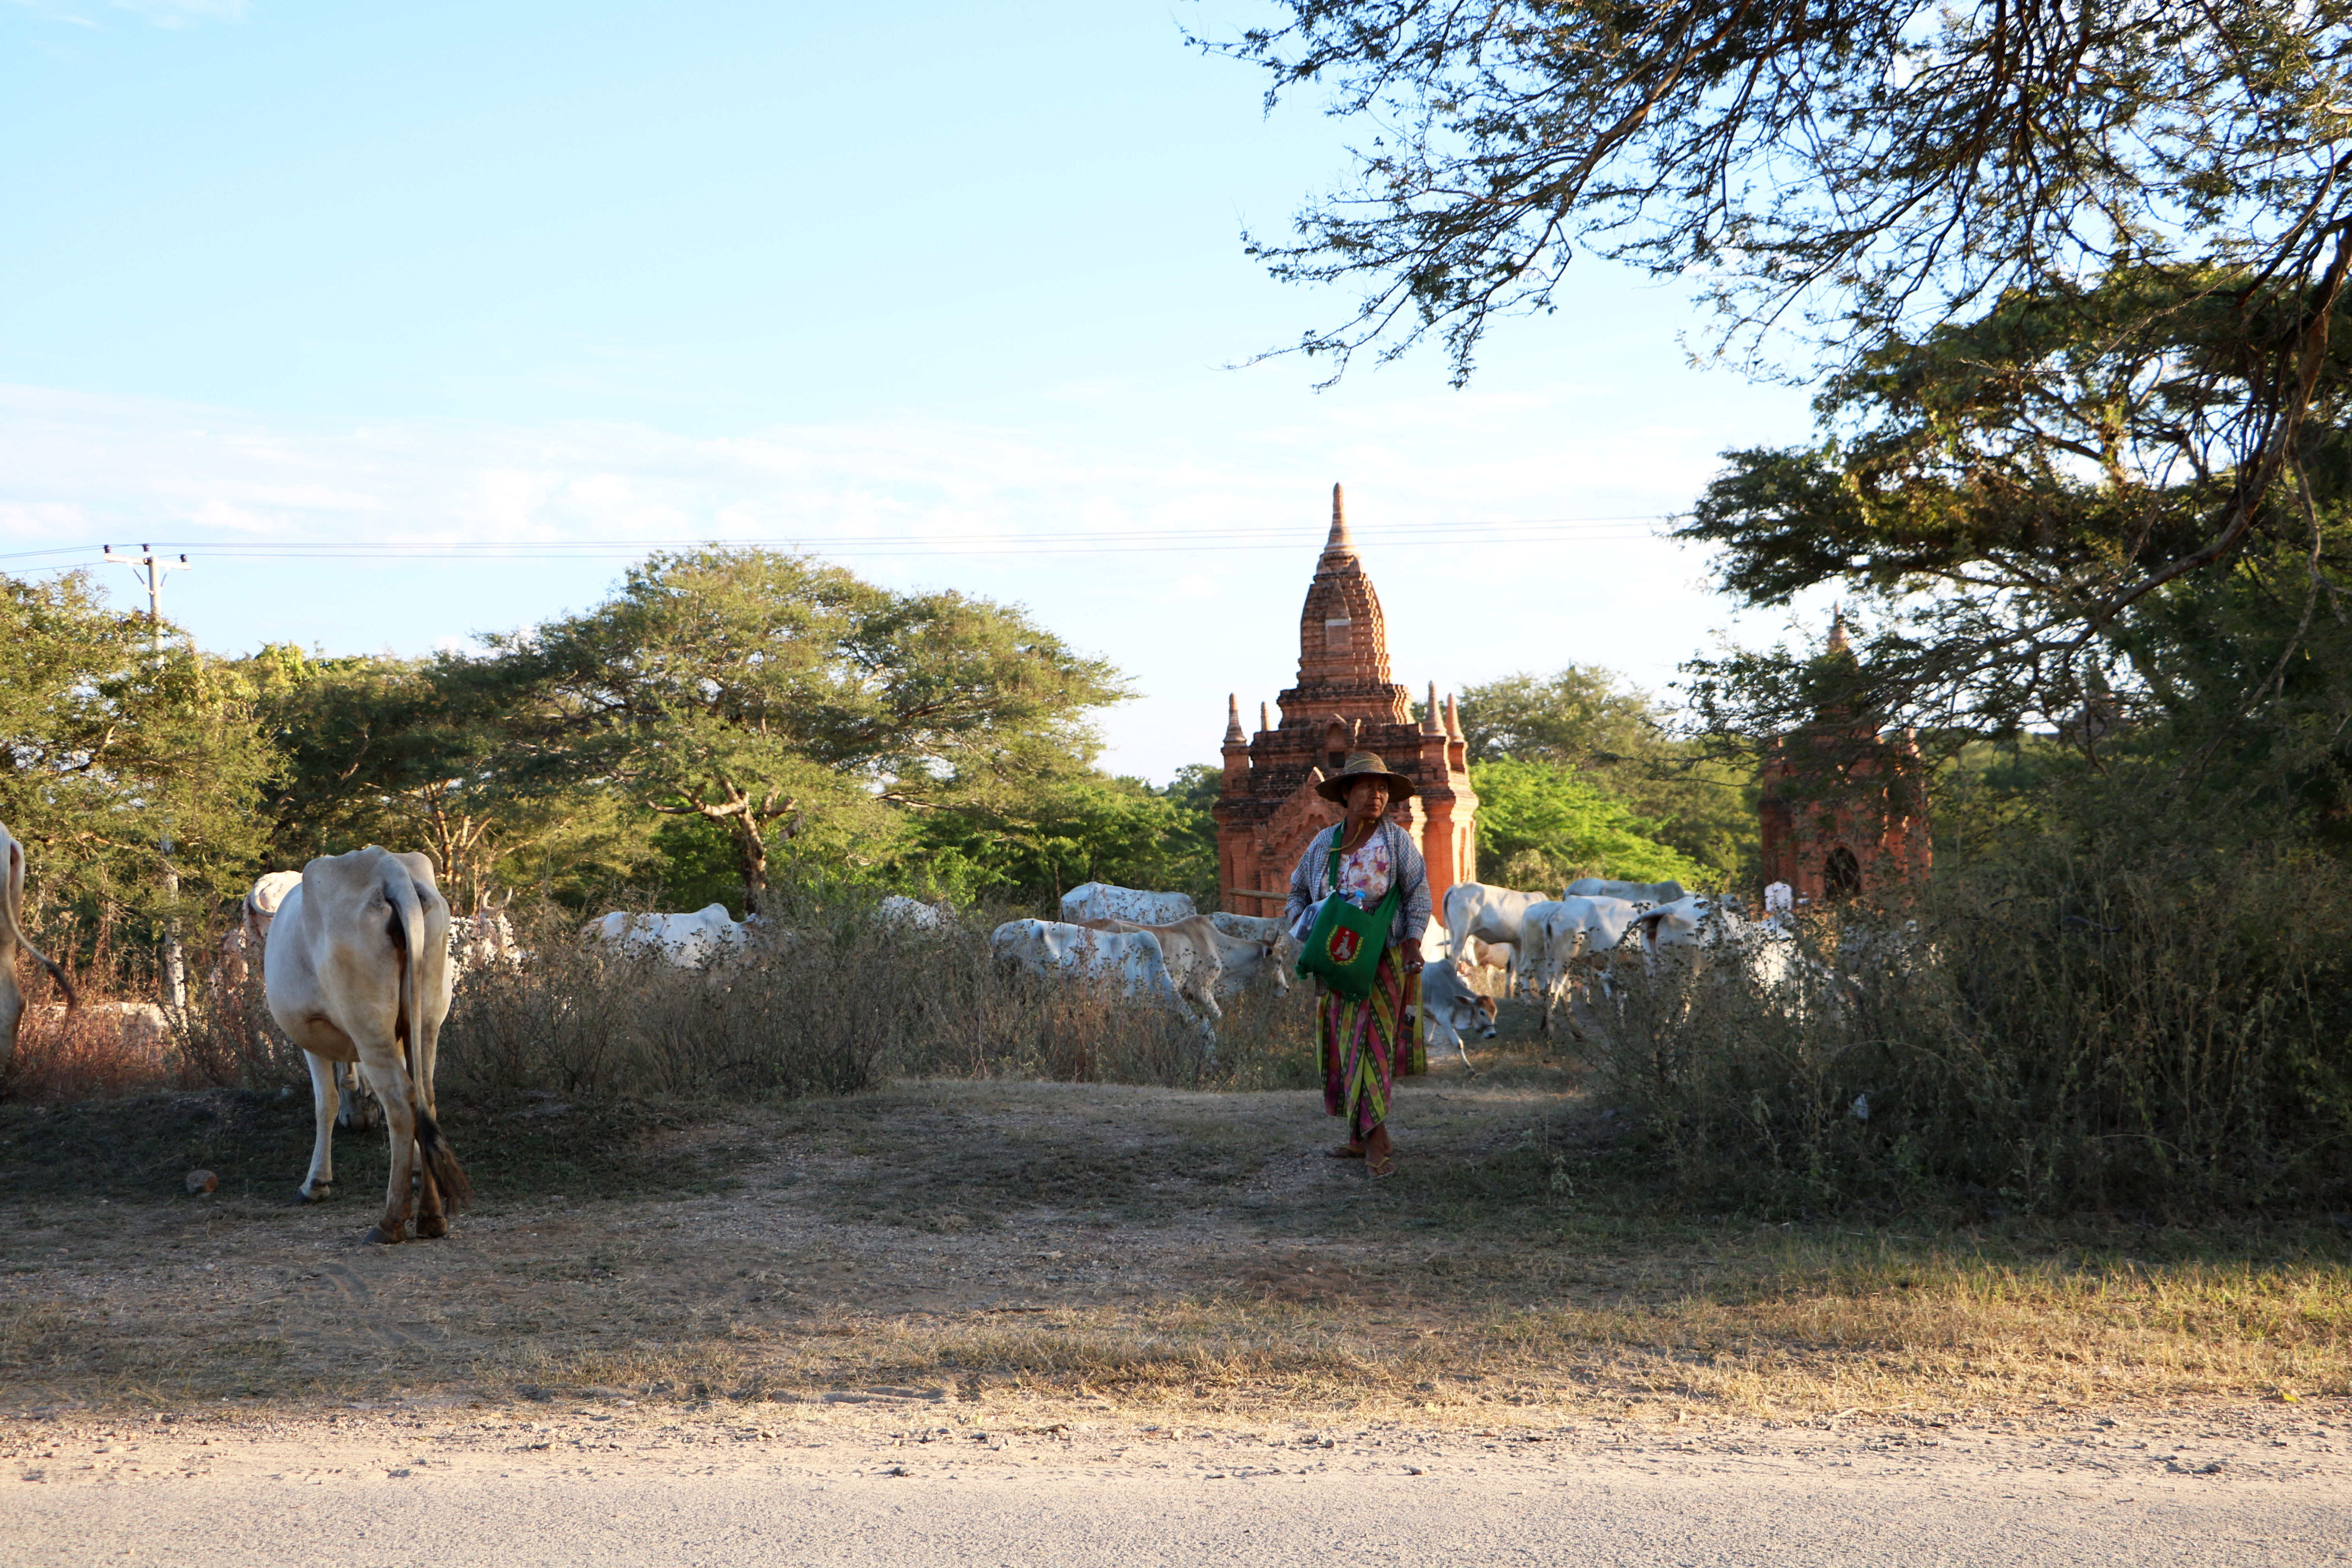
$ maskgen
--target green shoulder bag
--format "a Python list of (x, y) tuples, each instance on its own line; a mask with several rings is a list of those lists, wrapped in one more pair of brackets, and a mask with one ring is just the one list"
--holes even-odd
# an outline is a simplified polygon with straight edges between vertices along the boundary
[(1370, 996), (1401, 894), (1393, 875), (1390, 890), (1371, 911), (1361, 910), (1339, 892), (1340, 850), (1336, 836), (1329, 855), (1327, 880), (1332, 892), (1323, 901), (1294, 970), (1300, 978), (1318, 977), (1328, 989), (1358, 1002)]

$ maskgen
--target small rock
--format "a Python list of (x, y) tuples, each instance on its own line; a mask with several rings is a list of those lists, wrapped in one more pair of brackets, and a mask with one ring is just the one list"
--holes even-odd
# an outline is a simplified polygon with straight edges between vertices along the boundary
[(194, 1169), (187, 1173), (184, 1180), (187, 1192), (192, 1194), (212, 1193), (217, 1189), (218, 1179), (215, 1173), (208, 1170)]

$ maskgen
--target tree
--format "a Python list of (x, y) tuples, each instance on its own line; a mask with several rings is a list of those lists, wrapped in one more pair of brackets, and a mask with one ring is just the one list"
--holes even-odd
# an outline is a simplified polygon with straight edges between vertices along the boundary
[[(2159, 0), (1973, 0), (1930, 11), (1906, 0), (1283, 0), (1285, 23), (1208, 45), (1267, 68), (1270, 101), (1316, 83), (1329, 89), (1334, 113), (1378, 118), (1356, 182), (1301, 214), (1295, 245), (1250, 244), (1280, 279), (1360, 286), (1355, 315), (1297, 345), (1344, 366), (1359, 349), (1391, 355), (1436, 332), (1462, 381), (1496, 314), (1552, 309), (1576, 248), (1695, 280), (1721, 310), (1727, 348), (1759, 370), (1866, 374), (1869, 361), (2008, 300), (2062, 301), (2084, 280), (2130, 273), (2162, 286), (2111, 293), (2095, 342), (2108, 364), (2146, 366), (2209, 456), (2204, 482), (2131, 551), (2083, 558), (2068, 591), (1978, 649), (1987, 679), (2004, 681), (2059, 647), (2082, 647), (2152, 594), (2260, 552), (2266, 522), (2300, 510), (2290, 479), (2327, 369), (2352, 252), (2352, 117), (2346, 114), (2352, 7), (2340, 0), (2180, 5)], [(2173, 354), (2184, 316), (2228, 327), (2222, 353)]]
[(1189, 893), (1203, 910), (1219, 906), (1215, 829), (1210, 812), (1222, 781), (1222, 768), (1193, 763), (1163, 791), (1136, 778), (1091, 773), (1043, 780), (1013, 807), (935, 811), (917, 819), (911, 837), (919, 853), (905, 861), (905, 874), (928, 876), (940, 889), (966, 897), (987, 891), (1043, 902), (1087, 881)]
[(373, 843), (428, 853), (452, 906), (463, 910), (488, 892), (501, 863), (562, 835), (589, 811), (593, 801), (565, 794), (507, 762), (499, 714), (482, 704), (467, 662), (449, 655), (428, 660), (369, 656), (312, 659), (291, 645), (268, 645), (237, 665), (257, 691), (261, 712), (286, 761), (271, 797), (272, 861), (284, 869)]
[(1087, 763), (1099, 747), (1084, 713), (1126, 695), (1108, 664), (1078, 656), (1017, 609), (952, 593), (897, 595), (813, 559), (765, 551), (709, 549), (653, 556), (630, 571), (616, 595), (589, 613), (490, 641), (492, 655), (450, 673), (468, 702), (502, 715), (502, 742), (525, 777), (617, 792), (646, 811), (704, 821), (724, 831), (736, 857), (747, 911), (761, 909), (775, 845), (816, 832), (846, 842), (893, 836), (891, 811), (1001, 808), (1043, 777)]
[(144, 616), (121, 615), (106, 606), (85, 571), (41, 583), (0, 576), (0, 742), (9, 763), (0, 773), (0, 809), (15, 837), (36, 847), (36, 875), (68, 899), (92, 899), (158, 924), (176, 912), (162, 875), (158, 841), (169, 837), (184, 896), (239, 889), (262, 845), (265, 823), (255, 807), (277, 761), (254, 716), (252, 689), (234, 669), (205, 658), (166, 624), (162, 652), (153, 651), (154, 630)]
[(1511, 885), (1559, 887), (1580, 876), (1601, 876), (1631, 880), (1696, 879), (1703, 868), (1657, 840), (1657, 826), (1635, 816), (1624, 803), (1609, 795), (1589, 776), (1557, 763), (1501, 759), (1471, 765), (1472, 780), (1479, 797), (1477, 818), (1482, 855), (1494, 860), (1504, 879)]
[[(2341, 804), (2347, 757), (2325, 758), (2352, 701), (2352, 643), (2341, 614), (2347, 566), (2347, 347), (2338, 339), (2315, 367), (2309, 392), (2314, 415), (2287, 453), (2284, 479), (2223, 570), (2175, 578), (2112, 615), (2101, 608), (2118, 576), (2192, 550), (2214, 510), (2240, 483), (2233, 452), (2211, 409), (2242, 400), (2214, 389), (2250, 364), (2246, 326), (2208, 279), (2135, 267), (2079, 286), (2004, 299), (1979, 317), (1886, 342), (1822, 392), (1819, 406), (1846, 435), (1813, 449), (1737, 451), (1677, 536), (1717, 546), (1722, 586), (1751, 605), (1780, 604), (1810, 587), (1840, 583), (1875, 607), (1845, 705), (1924, 727), (1953, 747), (1971, 735), (2061, 731), (2092, 761), (2158, 742), (2194, 768), (2278, 764), (2272, 784)], [(1757, 733), (1790, 728), (1822, 700), (1803, 653), (1785, 649), (1697, 662), (1694, 699), (1717, 731)], [(2169, 321), (2161, 340), (2126, 328), (2156, 311)]]
[[(1669, 732), (1667, 715), (1648, 694), (1622, 685), (1619, 676), (1599, 667), (1572, 667), (1549, 678), (1522, 673), (1465, 688), (1460, 712), (1472, 763), (1508, 760), (1573, 770), (1603, 795), (1621, 802), (1625, 820), (1641, 822), (1639, 831), (1715, 879), (1733, 883), (1748, 881), (1760, 853), (1752, 767), (1740, 766)], [(1481, 785), (1481, 838), (1490, 855), (1496, 850)], [(1496, 862), (1498, 874), (1508, 862), (1507, 854)]]

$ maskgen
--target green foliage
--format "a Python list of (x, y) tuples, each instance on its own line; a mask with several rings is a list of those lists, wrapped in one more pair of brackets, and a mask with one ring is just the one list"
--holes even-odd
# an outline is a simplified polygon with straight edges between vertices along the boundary
[(500, 879), (511, 880), (558, 858), (574, 880), (598, 868), (611, 879), (635, 860), (604, 801), (549, 787), (551, 780), (511, 764), (501, 714), (482, 703), (467, 661), (445, 657), (424, 661), (373, 656), (312, 659), (290, 645), (268, 645), (236, 666), (259, 692), (259, 710), (286, 762), (270, 805), (272, 867), (294, 870), (313, 857), (343, 853), (370, 843), (415, 847), (431, 855), (452, 906), (466, 909)]
[[(252, 689), (234, 669), (205, 658), (166, 625), (160, 653), (146, 618), (107, 609), (84, 571), (46, 582), (0, 578), (0, 740), (12, 764), (0, 773), (0, 811), (14, 835), (34, 847), (34, 887), (51, 897), (156, 920), (238, 886), (262, 848), (264, 823), (254, 808), (276, 770), (276, 757), (255, 720)], [(158, 841), (169, 837), (182, 889), (177, 902), (165, 891)]]
[(1559, 889), (1578, 877), (1595, 876), (1633, 880), (1700, 880), (1702, 867), (1656, 840), (1654, 825), (1635, 816), (1624, 803), (1609, 795), (1590, 776), (1557, 763), (1504, 759), (1471, 764), (1472, 781), (1479, 797), (1477, 818), (1482, 855), (1511, 887)]
[[(1909, 337), (1889, 334), (1820, 396), (1822, 422), (1843, 433), (1814, 449), (1735, 451), (1678, 537), (1716, 546), (1725, 590), (1751, 604), (1778, 604), (1806, 589), (1838, 583), (1874, 602), (1850, 707), (1962, 739), (2064, 726), (2093, 759), (2108, 738), (2168, 746), (2192, 768), (2220, 762), (2258, 788), (2340, 796), (2342, 763), (2310, 744), (2352, 713), (2352, 638), (2336, 610), (2352, 570), (2346, 483), (2352, 471), (2346, 337), (2340, 331), (2305, 362), (2307, 411), (2268, 476), (2245, 469), (2235, 422), (2262, 362), (2249, 340), (2269, 331), (2242, 274), (2129, 266), (2094, 280), (2000, 298), (1981, 315)], [(1793, 727), (1820, 696), (1802, 677), (1807, 652), (1784, 648), (1695, 663), (1696, 709), (1713, 730), (1759, 734)], [(2227, 569), (2174, 572), (2167, 565), (2210, 548)]]
[[(1572, 667), (1548, 678), (1523, 673), (1465, 689), (1460, 710), (1469, 755), (1474, 763), (1507, 758), (1571, 768), (1600, 791), (1621, 803), (1636, 833), (1698, 868), (1696, 874), (1708, 885), (1743, 885), (1755, 879), (1759, 852), (1754, 766), (1747, 759), (1727, 758), (1667, 732), (1667, 716), (1647, 694), (1621, 685), (1619, 676), (1598, 667)], [(1540, 886), (1550, 878), (1513, 879), (1507, 872), (1511, 856), (1533, 849), (1532, 840), (1507, 852), (1498, 852), (1482, 785), (1481, 840), (1495, 872), (1517, 886)], [(1564, 860), (1544, 850), (1541, 864), (1583, 863), (1573, 854)]]
[(550, 790), (611, 794), (655, 814), (700, 818), (723, 829), (735, 853), (745, 908), (759, 908), (777, 840), (888, 852), (899, 830), (892, 809), (1002, 811), (1044, 781), (1088, 762), (1098, 745), (1083, 714), (1125, 695), (1109, 666), (1078, 656), (1018, 610), (953, 593), (898, 595), (820, 562), (766, 551), (709, 549), (652, 557), (631, 570), (615, 597), (589, 613), (492, 641), (493, 658), (447, 669), (450, 684), (474, 710), (499, 714), (500, 746), (522, 779)]
[(924, 815), (912, 825), (911, 837), (920, 853), (908, 864), (909, 872), (919, 866), (932, 886), (967, 900), (981, 895), (1048, 907), (1066, 889), (1088, 881), (1189, 893), (1202, 909), (1216, 907), (1215, 830), (1207, 810), (1214, 799), (1220, 770), (1195, 764), (1164, 792), (1137, 779), (1088, 773), (1056, 780), (1024, 803), (1020, 812), (944, 811)]

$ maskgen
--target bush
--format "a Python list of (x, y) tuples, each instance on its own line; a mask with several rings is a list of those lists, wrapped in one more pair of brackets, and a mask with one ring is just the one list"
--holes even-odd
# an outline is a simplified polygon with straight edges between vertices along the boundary
[[(478, 970), (460, 980), (439, 1041), (436, 1089), (740, 1100), (850, 1093), (902, 1076), (1040, 1078), (1223, 1089), (1299, 1088), (1313, 1084), (1312, 1003), (1304, 987), (1226, 1001), (1214, 1051), (1174, 1015), (1095, 985), (1043, 983), (998, 967), (988, 938), (1003, 911), (975, 911), (949, 930), (889, 929), (874, 921), (871, 897), (799, 889), (777, 900), (794, 924), (789, 935), (699, 973), (583, 942), (579, 913), (551, 903), (511, 911), (528, 962)], [(160, 1087), (308, 1085), (304, 1061), (268, 1018), (258, 964), (239, 984), (192, 976), (193, 1005), (172, 1017), (161, 1040), (134, 1038), (92, 1005), (121, 994), (115, 971), (86, 967), (78, 977), (86, 1009), (71, 1017), (29, 1006), (14, 1061), (0, 1072), (0, 1094), (33, 1101), (68, 1100)]]
[(522, 924), (528, 963), (467, 976), (441, 1036), (438, 1081), (468, 1089), (542, 1088), (585, 1095), (619, 1092), (750, 1099), (854, 1092), (896, 1076), (1025, 1077), (1220, 1088), (1285, 1087), (1311, 1081), (1311, 1022), (1301, 990), (1278, 1002), (1266, 995), (1229, 1004), (1214, 1053), (1172, 1015), (1097, 986), (1043, 983), (1000, 969), (988, 950), (995, 918), (980, 912), (944, 931), (877, 925), (866, 904), (798, 906), (793, 931), (703, 973), (677, 970), (657, 958), (616, 954), (579, 940), (577, 914), (548, 907)]
[(2284, 848), (2239, 851), (2145, 844), (2131, 854), (2052, 840), (2038, 854), (1942, 875), (1913, 902), (1806, 917), (1782, 981), (1771, 984), (1750, 965), (1722, 962), (1623, 991), (1591, 1052), (1604, 1089), (1640, 1110), (1646, 1140), (1690, 1201), (1730, 1206), (1861, 1203), (1986, 1211), (2116, 1207), (2165, 1212), (2341, 1203), (2352, 1197), (2352, 883), (2335, 863)]

